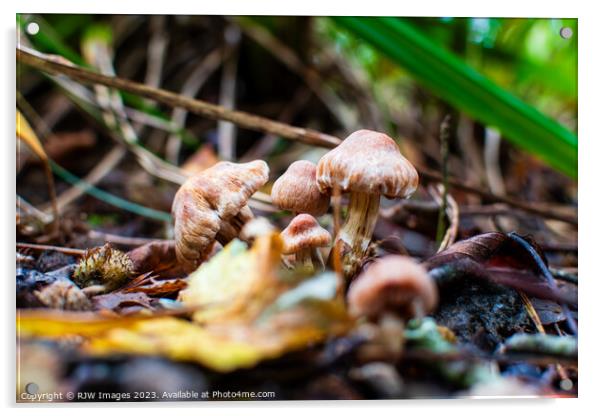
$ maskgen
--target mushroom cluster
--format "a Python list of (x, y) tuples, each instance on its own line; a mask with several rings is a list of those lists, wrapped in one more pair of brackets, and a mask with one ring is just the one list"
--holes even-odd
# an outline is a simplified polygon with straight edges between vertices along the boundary
[[(326, 214), (330, 205), (330, 195), (337, 191), (350, 194), (346, 220), (338, 233), (330, 257), (338, 256), (342, 261), (344, 275), (351, 281), (365, 260), (379, 213), (380, 197), (403, 198), (410, 196), (418, 186), (418, 174), (410, 162), (403, 157), (395, 141), (385, 134), (368, 130), (359, 130), (352, 134), (320, 159), (317, 165), (305, 160), (295, 161), (274, 183), (271, 193), (273, 203), (280, 208), (291, 212), (295, 217), (282, 233), (286, 254), (294, 255), (294, 263), (311, 271), (325, 267), (318, 248), (330, 246), (332, 238), (328, 231), (320, 227), (315, 217)], [(246, 163), (219, 162), (212, 167), (194, 175), (183, 184), (174, 199), (172, 210), (175, 220), (176, 255), (183, 268), (188, 271), (194, 270), (209, 256), (216, 241), (223, 245), (240, 236), (243, 226), (253, 219), (253, 213), (247, 204), (248, 200), (268, 179), (269, 169), (264, 161), (258, 160)], [(270, 223), (256, 222), (242, 233), (251, 241), (256, 234), (270, 229)]]
[[(326, 214), (329, 208), (331, 194), (349, 193), (349, 202), (345, 221), (335, 238), (335, 243), (330, 252), (330, 258), (341, 258), (345, 277), (351, 282), (346, 297), (349, 312), (367, 327), (373, 336), (364, 350), (375, 347), (377, 357), (396, 360), (401, 354), (405, 321), (411, 318), (419, 318), (430, 312), (436, 307), (438, 295), (435, 284), (424, 268), (408, 257), (393, 255), (375, 259), (358, 274), (362, 265), (370, 260), (366, 258), (379, 212), (380, 197), (403, 198), (410, 196), (418, 187), (418, 174), (410, 162), (403, 157), (395, 141), (385, 134), (367, 130), (360, 130), (352, 134), (321, 158), (317, 164), (303, 160), (296, 161), (272, 184), (271, 195), (273, 204), (294, 216), (281, 233), (283, 262), (287, 266), (312, 274), (325, 269), (321, 250), (331, 246), (333, 237), (327, 229), (322, 228), (316, 218)], [(269, 168), (264, 161), (258, 160), (246, 163), (219, 162), (212, 167), (194, 175), (183, 184), (175, 196), (172, 209), (175, 220), (175, 242), (177, 258), (185, 271), (193, 271), (212, 254), (216, 241), (224, 245), (236, 237), (251, 242), (260, 236), (278, 230), (264, 217), (255, 218), (247, 203), (250, 197), (268, 181)]]

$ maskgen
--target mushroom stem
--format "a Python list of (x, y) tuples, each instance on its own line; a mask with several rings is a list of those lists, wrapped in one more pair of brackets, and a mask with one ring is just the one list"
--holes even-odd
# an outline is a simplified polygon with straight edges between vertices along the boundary
[(324, 262), (321, 253), (317, 247), (310, 247), (302, 249), (295, 254), (295, 264), (299, 267), (301, 267), (311, 273), (324, 270)]
[(314, 264), (312, 260), (312, 248), (308, 248), (304, 248), (299, 251), (295, 254), (295, 262), (297, 267), (301, 267), (309, 272), (314, 272)]
[(391, 357), (394, 362), (398, 360), (401, 356), (403, 349), (405, 324), (403, 319), (394, 313), (389, 312), (385, 312), (379, 320), (378, 324), (382, 342), (385, 348), (391, 355)]
[(348, 279), (355, 273), (360, 266), (369, 246), (379, 213), (380, 195), (356, 192), (351, 192), (347, 218), (335, 242), (335, 247), (340, 247), (339, 241), (343, 242), (345, 246), (338, 248), (342, 257), (342, 261), (345, 275)]
[(321, 253), (319, 248), (315, 247), (312, 250), (311, 256), (313, 261), (314, 267), (315, 267), (321, 271), (323, 271), (325, 267), (324, 261)]

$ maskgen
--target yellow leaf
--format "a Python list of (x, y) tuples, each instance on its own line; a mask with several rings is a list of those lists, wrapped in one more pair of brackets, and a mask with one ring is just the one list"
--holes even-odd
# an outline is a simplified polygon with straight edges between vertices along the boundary
[(201, 310), (194, 313), (194, 322), (174, 317), (161, 316), (101, 318), (89, 313), (52, 313), (28, 312), (19, 314), (17, 323), (18, 333), (20, 337), (63, 337), (77, 335), (85, 337), (81, 347), (87, 353), (105, 355), (127, 353), (164, 356), (174, 360), (193, 361), (217, 371), (225, 372), (253, 366), (263, 360), (278, 357), (288, 352), (311, 346), (344, 333), (354, 324), (347, 314), (344, 303), (336, 297), (336, 275), (327, 272), (293, 285), (298, 279), (281, 280), (278, 276), (282, 243), (278, 233), (257, 238), (251, 250), (239, 241), (232, 242), (221, 252), (191, 275), (188, 289), (181, 292), (180, 299), (189, 307), (202, 306)]
[(261, 360), (265, 355), (265, 351), (259, 346), (231, 339), (226, 336), (221, 336), (195, 324), (183, 320), (170, 317), (166, 317), (143, 321), (139, 321), (129, 328), (114, 328), (101, 337), (92, 338), (86, 348), (90, 353), (110, 354), (116, 352), (123, 352), (147, 355), (162, 355), (174, 360), (187, 361), (193, 361), (218, 371), (225, 372), (240, 368), (251, 367)]
[(16, 115), (16, 133), (18, 137), (26, 143), (39, 158), (45, 162), (47, 162), (48, 158), (40, 141), (28, 122), (19, 110), (17, 108)]
[(56, 199), (56, 193), (52, 171), (49, 159), (37, 135), (21, 112), (17, 108), (16, 113), (16, 134), (18, 138), (26, 143), (39, 158), (43, 161), (45, 169), (45, 173), (48, 183), (48, 187), (54, 216), (52, 226), (52, 232), (56, 233), (58, 229), (58, 209)]
[(66, 335), (96, 336), (118, 326), (123, 327), (128, 327), (141, 320), (151, 318), (151, 316), (111, 317), (105, 317), (89, 312), (70, 312), (58, 310), (40, 309), (33, 310), (17, 310), (17, 319), (16, 323), (17, 335), (21, 337), (27, 337), (38, 336), (54, 338)]
[(189, 307), (201, 307), (199, 311), (194, 314), (193, 319), (198, 323), (223, 321), (230, 319), (247, 320), (251, 319), (266, 305), (266, 300), (272, 295), (279, 285), (277, 270), (282, 252), (282, 240), (277, 232), (257, 238), (251, 249), (247, 249), (246, 244), (235, 239), (209, 261), (203, 264), (189, 276), (188, 287), (180, 292), (179, 299), (183, 304)]

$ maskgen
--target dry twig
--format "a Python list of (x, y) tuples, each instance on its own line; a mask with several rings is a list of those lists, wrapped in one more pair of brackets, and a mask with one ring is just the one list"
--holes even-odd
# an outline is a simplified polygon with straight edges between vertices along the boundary
[[(101, 84), (152, 99), (170, 106), (186, 108), (191, 112), (204, 116), (213, 120), (223, 119), (234, 123), (241, 127), (276, 135), (285, 138), (309, 144), (331, 148), (341, 143), (339, 138), (313, 130), (292, 126), (263, 117), (250, 114), (245, 112), (228, 110), (222, 107), (199, 100), (188, 98), (166, 90), (152, 87), (121, 78), (107, 76), (64, 62), (64, 59), (59, 59), (22, 47), (18, 47), (16, 53), (18, 61), (48, 73), (65, 75), (80, 82), (88, 84)], [(490, 201), (502, 202), (514, 207), (546, 218), (550, 218), (577, 225), (577, 219), (575, 215), (561, 214), (549, 209), (541, 209), (531, 204), (518, 201), (507, 197), (494, 195), (487, 191), (468, 185), (462, 181), (449, 177), (449, 186), (467, 192), (476, 194)], [(420, 168), (419, 172), (424, 181), (441, 182), (443, 178), (438, 173), (426, 168)]]

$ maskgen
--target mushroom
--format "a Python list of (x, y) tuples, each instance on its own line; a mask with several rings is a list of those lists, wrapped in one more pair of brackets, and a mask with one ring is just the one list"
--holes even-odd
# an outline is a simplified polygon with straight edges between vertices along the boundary
[(215, 240), (224, 245), (238, 236), (244, 224), (254, 217), (246, 202), (268, 179), (269, 169), (265, 161), (257, 160), (247, 163), (239, 164), (228, 162), (221, 162), (189, 178), (180, 188), (175, 196), (172, 207), (172, 212), (175, 222), (176, 257), (187, 273), (195, 270), (210, 254)]
[(295, 264), (299, 265), (310, 272), (324, 268), (324, 263), (322, 257), (318, 248), (328, 246), (331, 242), (331, 237), (330, 233), (321, 227), (313, 216), (306, 214), (298, 214), (290, 223), (287, 228), (282, 231), (281, 236), (284, 244), (283, 251), (284, 254), (295, 254)]
[(321, 192), (326, 192), (334, 188), (350, 193), (347, 219), (336, 237), (334, 248), (341, 255), (345, 275), (350, 278), (359, 267), (368, 249), (379, 212), (380, 195), (390, 198), (407, 198), (416, 190), (418, 183), (418, 175), (412, 164), (402, 156), (398, 146), (393, 139), (383, 133), (367, 130), (359, 130), (350, 135), (338, 146), (323, 156), (318, 163), (316, 173), (317, 185)]
[(404, 321), (414, 317), (421, 318), (426, 314), (434, 310), (438, 301), (438, 292), (435, 284), (425, 268), (409, 257), (398, 255), (390, 255), (377, 260), (369, 265), (352, 283), (347, 294), (347, 300), (351, 314), (358, 317), (365, 317), (372, 321), (377, 323), (380, 335), (379, 339), (389, 353), (398, 358), (401, 353), (403, 339)]
[(316, 166), (311, 162), (303, 160), (299, 160), (292, 163), (288, 168), (285, 173), (276, 180), (272, 188), (271, 194), (272, 200), (279, 208), (291, 211), (295, 214), (302, 213), (306, 213), (315, 216), (319, 216), (325, 214), (328, 210), (330, 199), (328, 195), (320, 192), (316, 183)]

